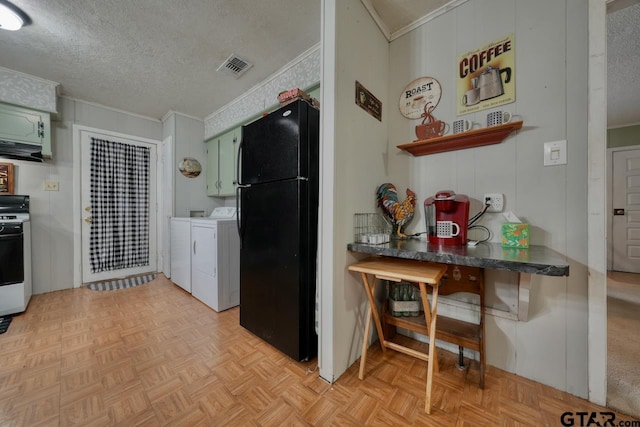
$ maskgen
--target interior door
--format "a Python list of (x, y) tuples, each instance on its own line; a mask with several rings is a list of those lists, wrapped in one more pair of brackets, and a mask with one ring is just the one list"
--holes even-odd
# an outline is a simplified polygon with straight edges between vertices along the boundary
[[(157, 176), (158, 163), (157, 149), (161, 142), (108, 132), (82, 130), (80, 134), (81, 168), (81, 197), (82, 219), (81, 233), (82, 251), (82, 282), (87, 283), (153, 272), (157, 272), (157, 228), (158, 220), (157, 197)], [(142, 147), (148, 149), (149, 163), (143, 168), (148, 168), (148, 188), (146, 200), (133, 203), (126, 201), (118, 201), (116, 208), (125, 205), (134, 205), (134, 207), (146, 202), (148, 207), (146, 218), (148, 222), (143, 225), (149, 237), (138, 237), (139, 229), (128, 227), (121, 229), (118, 239), (135, 242), (141, 251), (148, 251), (148, 259), (134, 267), (116, 268), (109, 267), (105, 270), (96, 269), (92, 261), (92, 251), (96, 254), (102, 253), (106, 250), (95, 238), (97, 227), (110, 228), (120, 228), (116, 226), (105, 226), (109, 220), (108, 216), (114, 215), (96, 211), (91, 202), (92, 198), (91, 191), (92, 174), (96, 174), (96, 168), (92, 166), (91, 155), (92, 138), (120, 143), (128, 147)], [(105, 196), (97, 197), (94, 191), (94, 201), (103, 202)], [(128, 173), (123, 171), (114, 175), (118, 179)], [(94, 239), (91, 239), (93, 229)]]
[(612, 239), (613, 243), (613, 259), (612, 264), (613, 270), (636, 273), (640, 273), (640, 149), (617, 151), (613, 152), (613, 221)]

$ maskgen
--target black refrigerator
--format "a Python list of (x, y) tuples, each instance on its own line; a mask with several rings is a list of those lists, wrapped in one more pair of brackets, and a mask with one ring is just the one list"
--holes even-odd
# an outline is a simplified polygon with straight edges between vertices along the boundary
[(239, 209), (238, 226), (241, 244), (240, 257), (240, 325), (297, 361), (313, 359), (317, 354), (317, 335), (315, 331), (315, 309), (319, 174), (319, 111), (306, 102), (300, 100), (287, 105), (243, 127), (239, 156), (238, 205)]

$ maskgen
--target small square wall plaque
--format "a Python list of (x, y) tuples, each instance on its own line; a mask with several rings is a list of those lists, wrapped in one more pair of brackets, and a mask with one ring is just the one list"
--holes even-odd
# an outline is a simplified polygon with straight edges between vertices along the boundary
[(382, 103), (369, 91), (360, 83), (357, 80), (355, 83), (355, 103), (379, 121), (381, 121), (382, 113)]
[(0, 163), (0, 194), (12, 195), (14, 191), (14, 172), (12, 163)]

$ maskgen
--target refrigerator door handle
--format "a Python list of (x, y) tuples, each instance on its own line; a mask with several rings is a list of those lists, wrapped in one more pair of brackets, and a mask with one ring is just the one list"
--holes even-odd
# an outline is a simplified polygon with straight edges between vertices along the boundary
[(247, 186), (238, 185), (236, 188), (236, 221), (237, 229), (240, 240), (240, 247), (242, 247), (242, 239), (241, 218), (241, 210), (240, 201), (241, 193), (241, 189), (246, 187)]
[(238, 186), (239, 186), (243, 185), (240, 178), (241, 178), (240, 171), (241, 157), (243, 146), (243, 138), (242, 137), (238, 147), (238, 150), (236, 162), (236, 182)]
[(240, 170), (243, 145), (244, 138), (241, 137), (240, 142), (238, 146), (238, 150), (236, 164), (236, 209), (236, 221), (237, 229), (240, 240), (240, 247), (242, 247), (242, 243), (241, 202), (241, 189), (249, 187), (249, 185), (242, 184)]

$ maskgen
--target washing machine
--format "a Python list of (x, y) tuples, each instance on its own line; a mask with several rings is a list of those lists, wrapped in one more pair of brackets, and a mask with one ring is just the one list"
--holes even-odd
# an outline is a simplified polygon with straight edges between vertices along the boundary
[(239, 263), (240, 253), (240, 245), (236, 222), (236, 216), (237, 212), (235, 207), (220, 207), (214, 209), (211, 215), (205, 218), (191, 218), (191, 291), (193, 296), (214, 310), (219, 312), (239, 305), (240, 299), (239, 285), (240, 267)]

